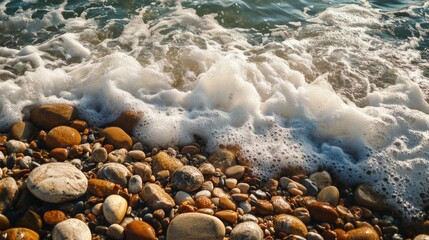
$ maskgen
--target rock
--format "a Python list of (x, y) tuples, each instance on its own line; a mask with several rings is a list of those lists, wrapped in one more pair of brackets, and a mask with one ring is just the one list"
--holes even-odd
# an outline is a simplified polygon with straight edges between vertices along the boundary
[(335, 209), (336, 208), (334, 208), (328, 204), (320, 202), (316, 202), (309, 204), (308, 207), (307, 207), (311, 215), (311, 218), (316, 221), (321, 222), (334, 223), (339, 216), (339, 215)]
[(306, 240), (324, 240), (324, 238), (319, 234), (315, 232), (309, 232), (306, 236)]
[(0, 213), (4, 212), (11, 207), (17, 199), (19, 194), (18, 186), (14, 178), (10, 177), (7, 177), (0, 180)]
[(235, 155), (232, 151), (225, 149), (219, 149), (209, 156), (208, 160), (215, 168), (219, 168), (223, 173), (228, 168), (232, 166), (236, 165), (236, 159)]
[(239, 207), (245, 212), (243, 213), (250, 213), (252, 211), (252, 207), (250, 203), (247, 201), (243, 201), (239, 203)]
[(110, 224), (117, 223), (119, 224), (123, 219), (126, 213), (128, 207), (127, 200), (120, 196), (121, 195), (117, 195), (113, 194), (106, 198), (103, 204), (103, 212), (104, 216), (106, 219)]
[(144, 160), (146, 157), (145, 153), (143, 151), (139, 150), (132, 150), (128, 152), (127, 156), (132, 159), (136, 161), (144, 161)]
[(219, 199), (219, 206), (221, 209), (232, 210), (236, 210), (236, 205), (233, 201), (226, 197), (222, 197), (220, 198)]
[(75, 218), (71, 218), (61, 222), (56, 225), (55, 226), (52, 231), (52, 240), (91, 240), (92, 238), (91, 232), (87, 225), (82, 221)]
[(163, 188), (156, 184), (150, 183), (146, 183), (145, 187), (143, 189), (139, 194), (141, 198), (150, 208), (154, 210), (159, 209), (169, 210), (174, 207), (175, 203), (171, 196), (165, 192)]
[(384, 211), (389, 209), (387, 203), (386, 197), (380, 195), (374, 192), (368, 185), (362, 185), (364, 184), (360, 185), (356, 188), (354, 193), (355, 201), (360, 205), (368, 208), (372, 210)]
[(143, 182), (148, 182), (152, 174), (152, 169), (150, 165), (146, 163), (138, 162), (137, 162), (133, 164), (135, 174), (139, 175), (141, 177)]
[(199, 168), (200, 172), (204, 175), (211, 176), (215, 174), (216, 170), (214, 166), (212, 164), (208, 163), (203, 163)]
[(249, 189), (250, 189), (250, 185), (247, 183), (238, 183), (236, 187), (239, 188), (241, 193), (248, 193)]
[(50, 151), (49, 156), (57, 160), (58, 161), (65, 161), (67, 159), (68, 155), (68, 150), (65, 148), (55, 148)]
[(175, 196), (174, 199), (175, 203), (178, 205), (182, 204), (183, 202), (187, 201), (191, 204), (194, 204), (194, 200), (193, 200), (192, 196), (187, 193), (183, 191), (178, 191)]
[(117, 194), (118, 193), (120, 189), (120, 185), (104, 180), (98, 179), (97, 179), (90, 179), (88, 182), (88, 191), (92, 194), (99, 197), (106, 197), (113, 194)]
[(228, 222), (232, 224), (236, 223), (238, 219), (238, 213), (232, 210), (222, 210), (215, 213), (215, 216), (224, 221)]
[(100, 137), (105, 137), (105, 142), (109, 144), (113, 145), (114, 148), (117, 149), (123, 148), (127, 150), (130, 150), (132, 146), (132, 140), (131, 138), (125, 131), (118, 127), (110, 127), (103, 129), (100, 133)]
[(186, 155), (187, 154), (194, 155), (200, 153), (200, 148), (198, 146), (192, 145), (187, 145), (182, 148), (181, 153), (182, 154)]
[(213, 204), (209, 197), (203, 196), (201, 196), (197, 198), (195, 202), (195, 206), (198, 208), (210, 208), (214, 205)]
[(168, 170), (171, 174), (175, 172), (175, 171), (183, 166), (183, 163), (179, 160), (169, 155), (165, 152), (159, 152), (153, 157), (152, 164), (153, 171), (156, 173), (162, 170)]
[(43, 225), (43, 223), (41, 217), (35, 212), (31, 210), (29, 210), (25, 212), (25, 214), (14, 223), (14, 226), (24, 228), (30, 229), (36, 232), (38, 232), (42, 229)]
[(290, 204), (286, 201), (284, 197), (280, 196), (273, 196), (270, 201), (272, 202), (274, 212), (278, 213), (279, 214), (288, 214), (292, 213), (292, 210)]
[(84, 132), (87, 127), (88, 127), (88, 123), (86, 121), (82, 120), (73, 120), (72, 122), (71, 120), (70, 127), (71, 127), (79, 131), (80, 132)]
[(156, 234), (155, 231), (151, 225), (143, 221), (132, 221), (126, 225), (124, 233), (127, 240), (142, 240), (140, 239), (149, 240), (157, 240)]
[(26, 144), (23, 142), (16, 140), (10, 140), (6, 143), (6, 147), (8, 154), (17, 153), (23, 153), (27, 148)]
[(78, 131), (77, 130), (70, 127), (64, 126), (59, 126), (50, 130), (47, 135), (45, 139), (45, 143), (46, 145), (49, 149), (60, 148), (65, 148), (80, 144), (81, 142), (81, 137)]
[(124, 163), (128, 152), (126, 149), (122, 148), (121, 149), (117, 149), (112, 151), (108, 154), (108, 162)]
[(265, 215), (272, 215), (274, 213), (274, 209), (272, 203), (267, 200), (258, 200), (256, 203), (256, 211), (258, 214)]
[(262, 230), (257, 223), (249, 221), (245, 222), (244, 222), (237, 224), (230, 234), (230, 240), (263, 240), (264, 236), (264, 234)]
[(55, 225), (67, 219), (65, 213), (59, 210), (49, 210), (44, 213), (43, 218), (44, 222), (49, 225)]
[(323, 188), (318, 194), (316, 198), (318, 202), (326, 202), (330, 204), (330, 205), (334, 207), (337, 206), (340, 198), (340, 194), (338, 189), (334, 186), (330, 186)]
[(143, 183), (142, 178), (138, 175), (133, 175), (130, 179), (128, 183), (128, 191), (133, 194), (140, 193), (143, 187)]
[(30, 115), (31, 121), (38, 126), (45, 130), (49, 130), (55, 127), (63, 125), (69, 125), (70, 121), (75, 117), (76, 111), (74, 107), (66, 104), (54, 104), (50, 105), (46, 105), (31, 110)]
[(254, 215), (250, 214), (244, 214), (242, 217), (242, 222), (246, 222), (249, 221), (253, 222), (258, 223), (258, 220)]
[(75, 199), (81, 196), (86, 192), (88, 185), (88, 181), (84, 174), (70, 163), (65, 163), (59, 162), (57, 163), (48, 163), (34, 169), (26, 180), (26, 184), (31, 193), (41, 200), (50, 203), (59, 203)]
[(37, 233), (30, 229), (24, 228), (10, 228), (5, 231), (1, 232), (1, 239), (4, 240), (39, 240), (39, 236)]
[(178, 169), (173, 175), (171, 179), (171, 186), (174, 188), (187, 192), (191, 192), (196, 190), (200, 188), (204, 181), (204, 178), (200, 171), (196, 168), (188, 165), (189, 166), (184, 166)]
[(424, 234), (420, 234), (416, 236), (413, 240), (429, 240), (429, 235)]
[(316, 185), (315, 185), (311, 179), (304, 179), (302, 182), (302, 183), (306, 188), (308, 191), (307, 190), (307, 195), (316, 197), (316, 194), (317, 196), (319, 190), (318, 189)]
[(215, 188), (214, 188), (212, 192), (213, 196), (218, 198), (225, 197), (229, 197), (229, 195), (221, 188), (217, 187)]
[(228, 178), (225, 180), (225, 184), (227, 188), (232, 189), (235, 187), (236, 187), (237, 183), (237, 179), (233, 178)]
[(124, 165), (117, 163), (106, 163), (98, 170), (97, 175), (98, 178), (107, 180), (114, 183), (121, 185), (122, 187), (126, 187), (127, 186), (128, 178), (130, 178), (132, 174), (131, 173)]
[(9, 135), (11, 139), (19, 140), (23, 141), (24, 140), (29, 140), (33, 133), (33, 132), (35, 129), (34, 125), (30, 122), (16, 122), (11, 128), (9, 132)]
[(188, 240), (193, 239), (216, 240), (223, 240), (225, 233), (225, 227), (223, 223), (217, 218), (206, 214), (198, 213), (183, 213), (185, 214), (180, 214), (173, 218), (167, 230), (166, 239), (169, 240)]
[(311, 217), (309, 212), (307, 208), (302, 207), (298, 207), (293, 210), (292, 215), (293, 215), (301, 220), (303, 223), (308, 224), (311, 222)]
[(108, 155), (107, 150), (103, 147), (95, 149), (92, 151), (92, 155), (90, 161), (98, 163), (99, 162), (103, 162), (103, 163), (107, 161)]
[(0, 231), (3, 231), (9, 228), (10, 226), (10, 222), (9, 220), (5, 215), (1, 214), (0, 215)]
[(123, 111), (119, 116), (111, 125), (116, 126), (122, 129), (126, 132), (130, 134), (131, 134), (136, 126), (143, 118), (143, 112), (127, 111)]
[(308, 231), (305, 224), (299, 219), (291, 215), (283, 214), (279, 214), (281, 215), (276, 216), (274, 220), (274, 229), (278, 232), (282, 232), (286, 234), (293, 234), (298, 235), (304, 237), (307, 235)]
[(369, 227), (360, 227), (362, 228), (358, 228), (348, 231), (347, 230), (347, 235), (349, 238), (349, 240), (376, 240), (380, 239), (377, 233), (373, 228)]
[(316, 185), (319, 190), (331, 185), (332, 185), (332, 180), (330, 174), (326, 171), (320, 171), (322, 172), (317, 172), (310, 175), (310, 180)]
[(235, 193), (236, 194), (232, 194), (231, 196), (233, 200), (237, 202), (246, 201), (248, 199), (248, 195), (247, 194)]
[(238, 180), (242, 178), (245, 172), (245, 167), (240, 165), (236, 165), (231, 167), (230, 167), (225, 170), (225, 175), (229, 178), (234, 178)]
[(107, 234), (108, 237), (114, 240), (120, 240), (124, 239), (124, 227), (118, 224), (111, 224), (108, 229), (106, 234)]

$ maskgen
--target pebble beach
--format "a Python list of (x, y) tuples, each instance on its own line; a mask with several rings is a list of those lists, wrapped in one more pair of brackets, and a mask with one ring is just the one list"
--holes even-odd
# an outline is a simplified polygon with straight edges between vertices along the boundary
[(154, 239), (181, 240), (193, 239), (216, 240), (229, 239), (234, 240), (305, 239), (309, 240), (330, 239), (349, 240), (398, 239), (409, 239), (420, 240), (429, 239), (429, 219), (417, 219), (412, 222), (403, 220), (400, 215), (391, 210), (384, 196), (379, 195), (366, 185), (348, 186), (324, 169), (311, 173), (293, 169), (269, 179), (262, 179), (252, 175), (252, 165), (240, 155), (240, 146), (221, 146), (213, 152), (206, 152), (203, 138), (183, 146), (172, 146), (165, 148), (149, 148), (132, 135), (135, 124), (145, 115), (129, 111), (122, 113), (118, 119), (104, 127), (90, 126), (85, 119), (81, 119), (73, 106), (65, 104), (35, 106), (24, 121), (15, 123), (8, 132), (0, 134), (0, 165), (2, 169), (0, 177), (0, 239), (13, 239), (36, 240), (40, 239), (71, 240), (111, 239), (115, 240)]

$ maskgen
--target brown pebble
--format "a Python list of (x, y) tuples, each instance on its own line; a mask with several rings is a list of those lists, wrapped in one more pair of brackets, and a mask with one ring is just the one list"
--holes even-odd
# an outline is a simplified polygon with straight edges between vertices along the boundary
[(110, 125), (115, 126), (116, 126), (122, 129), (126, 132), (130, 134), (131, 134), (134, 129), (139, 122), (143, 119), (144, 113), (142, 112), (136, 112), (131, 110), (127, 110), (127, 111), (122, 112), (116, 120)]
[(231, 167), (230, 167), (225, 170), (225, 175), (229, 178), (234, 178), (238, 180), (242, 178), (245, 172), (245, 167), (240, 165), (236, 165)]
[(285, 213), (283, 214), (288, 214), (292, 213), (292, 210), (290, 204), (286, 201), (284, 197), (280, 196), (273, 196), (270, 200), (273, 206), (274, 211), (279, 214)]
[(165, 152), (162, 151), (158, 153), (152, 158), (152, 169), (154, 173), (156, 173), (162, 170), (167, 170), (172, 174), (177, 170), (183, 166), (183, 163), (178, 159), (169, 155)]
[(272, 203), (266, 200), (258, 200), (256, 203), (256, 209), (255, 209), (258, 214), (265, 215), (272, 215), (274, 213), (274, 209)]
[(222, 210), (215, 213), (215, 216), (222, 220), (234, 224), (232, 223), (236, 223), (238, 219), (238, 213), (234, 211), (230, 210)]
[(337, 240), (348, 240), (348, 237), (346, 231), (345, 231), (342, 229), (334, 229), (334, 231), (337, 235)]
[(347, 234), (350, 240), (378, 240), (379, 238), (378, 234), (377, 233), (373, 228), (369, 227), (361, 227), (363, 228), (358, 228), (348, 231)]
[(10, 222), (8, 218), (5, 215), (1, 214), (0, 215), (0, 231), (2, 231), (8, 229), (10, 226)]
[(303, 237), (307, 235), (308, 231), (306, 225), (299, 219), (291, 215), (283, 214), (279, 214), (281, 215), (276, 216), (274, 220), (274, 228), (277, 232), (281, 232), (287, 234), (293, 234), (298, 235)]
[(39, 235), (34, 231), (30, 229), (26, 228), (11, 228), (7, 230), (2, 232), (1, 235), (0, 234), (2, 240), (39, 240)]
[(41, 217), (35, 212), (31, 210), (29, 210), (19, 219), (18, 219), (14, 225), (14, 226), (19, 227), (30, 229), (36, 232), (38, 232), (42, 229), (43, 223)]
[(321, 222), (325, 222), (332, 223), (336, 221), (336, 220), (339, 216), (337, 212), (333, 207), (328, 204), (320, 202), (316, 202), (308, 205), (308, 209), (311, 215), (311, 218), (316, 221)]
[(336, 232), (329, 229), (325, 229), (327, 230), (324, 230), (321, 234), (325, 240), (337, 240), (337, 234)]
[(200, 150), (197, 146), (193, 145), (186, 145), (188, 146), (184, 146), (181, 151), (182, 154), (187, 154), (194, 155), (200, 153)]
[(74, 145), (77, 145), (81, 143), (81, 137), (78, 131), (70, 127), (64, 126), (59, 126), (50, 130), (47, 135), (45, 139), (46, 146), (50, 149), (59, 148), (63, 148), (70, 147)]
[(106, 143), (111, 144), (116, 149), (125, 148), (126, 150), (130, 150), (132, 146), (132, 140), (131, 138), (125, 131), (118, 127), (110, 127), (103, 129), (100, 133), (100, 137), (105, 137), (105, 139)]
[(49, 156), (56, 159), (58, 161), (65, 161), (67, 159), (68, 155), (68, 150), (65, 148), (55, 148), (50, 151)]
[(204, 196), (201, 196), (197, 198), (195, 202), (195, 206), (198, 208), (210, 208), (212, 206), (212, 202), (208, 197)]
[(98, 179), (90, 179), (88, 182), (88, 191), (94, 195), (98, 196), (99, 197), (106, 197), (113, 194), (118, 194), (119, 191), (121, 187), (117, 184), (113, 183), (109, 181)]
[(247, 194), (239, 193), (234, 193), (236, 194), (232, 194), (231, 196), (234, 201), (239, 202), (244, 201), (248, 199), (248, 195)]
[(11, 139), (22, 140), (29, 140), (32, 135), (35, 128), (33, 124), (30, 122), (16, 122), (11, 128), (9, 132), (9, 135)]
[(68, 125), (73, 118), (76, 114), (76, 110), (73, 106), (66, 104), (54, 104), (50, 105), (46, 105), (35, 108), (30, 112), (30, 117), (32, 122), (37, 125), (43, 129), (48, 130), (61, 125)]
[(157, 240), (156, 234), (154, 228), (149, 224), (143, 221), (132, 221), (125, 226), (125, 228), (124, 232), (127, 240), (142, 240), (140, 239), (149, 240)]
[(293, 210), (293, 215), (298, 218), (303, 222), (306, 224), (309, 224), (311, 221), (311, 217), (309, 212), (308, 209), (307, 209), (303, 207), (300, 207)]
[(222, 197), (220, 198), (219, 199), (219, 207), (222, 209), (232, 210), (236, 210), (236, 204), (228, 198), (226, 197)]
[(51, 210), (44, 213), (43, 218), (44, 222), (49, 225), (54, 225), (62, 221), (66, 220), (66, 216), (65, 213), (59, 210)]
[(80, 132), (84, 132), (84, 130), (88, 127), (88, 123), (86, 121), (80, 120), (73, 120), (70, 125), (70, 127), (74, 128), (75, 129)]

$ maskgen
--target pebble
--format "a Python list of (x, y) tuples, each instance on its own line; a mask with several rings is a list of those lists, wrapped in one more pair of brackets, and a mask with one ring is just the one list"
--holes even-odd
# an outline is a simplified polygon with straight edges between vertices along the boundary
[(195, 206), (198, 208), (208, 208), (212, 207), (213, 203), (212, 202), (208, 197), (205, 196), (201, 196), (197, 198), (195, 202)]
[(307, 178), (302, 181), (302, 184), (306, 187), (307, 191), (307, 193), (305, 193), (309, 196), (313, 196), (316, 197), (319, 191), (317, 187), (313, 182), (312, 180)]
[(98, 179), (90, 179), (88, 182), (88, 191), (92, 194), (99, 197), (106, 197), (113, 194), (117, 194), (120, 188), (120, 185), (110, 182), (106, 180)]
[(150, 208), (154, 210), (159, 209), (169, 210), (174, 207), (175, 203), (171, 196), (167, 193), (165, 191), (163, 188), (156, 184), (150, 183), (146, 183), (144, 188), (143, 189), (139, 194), (141, 198)]
[(258, 220), (254, 215), (250, 214), (244, 214), (242, 217), (242, 222), (246, 222), (249, 221), (253, 222), (258, 223)]
[(211, 193), (209, 190), (202, 190), (198, 192), (195, 194), (195, 197), (196, 199), (200, 197), (200, 196), (211, 197), (212, 194)]
[(377, 210), (381, 211), (388, 210), (388, 207), (386, 199), (384, 196), (381, 196), (373, 191), (372, 190), (369, 186), (365, 185), (361, 184), (363, 185), (360, 185), (356, 188), (354, 194), (355, 200), (359, 205), (370, 208), (370, 209)]
[(6, 148), (8, 153), (10, 154), (15, 153), (23, 153), (27, 148), (26, 144), (23, 142), (16, 140), (9, 140), (6, 144)]
[(127, 156), (131, 158), (136, 161), (144, 161), (144, 160), (146, 157), (145, 153), (141, 150), (132, 150), (128, 152)]
[(65, 161), (68, 157), (68, 150), (65, 148), (55, 148), (50, 151), (49, 156), (57, 160), (57, 161), (61, 161), (61, 162)]
[(413, 240), (429, 240), (429, 235), (424, 234), (420, 234), (416, 236)]
[(239, 202), (244, 201), (248, 199), (248, 195), (247, 194), (235, 193), (236, 194), (232, 194), (231, 196), (233, 200)]
[(118, 118), (110, 125), (116, 126), (121, 128), (125, 131), (129, 133), (133, 133), (132, 132), (136, 126), (143, 118), (144, 114), (143, 112), (139, 112), (128, 110), (123, 112), (118, 116)]
[(338, 189), (334, 186), (328, 186), (324, 188), (323, 188), (318, 194), (316, 198), (318, 202), (326, 202), (330, 204), (331, 206), (336, 207), (338, 204), (340, 198), (340, 194)]
[(119, 149), (123, 148), (127, 150), (130, 150), (132, 146), (132, 140), (131, 138), (125, 131), (118, 127), (107, 127), (100, 132), (100, 137), (105, 137), (105, 142), (112, 145), (115, 149)]
[(73, 118), (76, 114), (76, 110), (73, 106), (66, 104), (52, 104), (50, 105), (44, 105), (33, 109), (30, 113), (30, 117), (32, 122), (43, 129), (48, 130), (61, 125), (68, 125)]
[(245, 213), (250, 213), (252, 210), (251, 205), (250, 203), (246, 201), (241, 201), (243, 202), (239, 202), (239, 208), (241, 208), (244, 212)]
[(117, 163), (106, 163), (98, 170), (97, 174), (98, 178), (107, 180), (120, 185), (123, 187), (127, 187), (128, 178), (130, 178), (132, 174), (131, 173), (124, 165)]
[(18, 197), (19, 193), (18, 186), (14, 178), (10, 177), (6, 177), (1, 179), (0, 180), (0, 213), (4, 213), (5, 211), (6, 210), (10, 208), (14, 202)]
[(299, 218), (300, 220), (306, 224), (309, 224), (311, 222), (311, 218), (310, 213), (307, 209), (308, 208), (300, 207), (299, 208), (295, 208), (292, 213), (295, 217)]
[(122, 149), (118, 149), (111, 151), (108, 155), (108, 162), (123, 163), (124, 163), (128, 152), (125, 148), (120, 148)]
[(233, 178), (227, 178), (225, 181), (225, 183), (226, 187), (230, 189), (234, 188), (237, 184), (237, 179)]
[(1, 234), (0, 236), (2, 240), (27, 240), (39, 240), (39, 235), (34, 231), (30, 229), (24, 228), (10, 228), (5, 231), (1, 232)]
[(292, 210), (290, 204), (286, 201), (284, 197), (278, 196), (273, 196), (270, 201), (272, 202), (274, 212), (275, 212), (279, 214), (285, 213), (283, 214), (288, 214), (292, 213)]
[(232, 151), (225, 149), (218, 149), (208, 157), (208, 161), (216, 168), (219, 168), (223, 173), (228, 168), (232, 166), (236, 165), (236, 159), (235, 155)]
[(173, 218), (170, 224), (167, 229), (166, 240), (185, 240), (194, 239), (217, 240), (223, 240), (225, 233), (225, 227), (223, 223), (217, 218), (206, 214), (198, 213), (183, 213), (185, 214), (180, 214)]
[(348, 231), (347, 234), (350, 240), (378, 240), (379, 238), (379, 237), (376, 231), (371, 227), (360, 227), (362, 228), (358, 228)]
[(49, 225), (54, 225), (59, 223), (67, 219), (65, 213), (59, 210), (49, 210), (44, 213), (43, 218), (44, 222)]
[(10, 222), (8, 218), (5, 215), (1, 214), (0, 215), (0, 231), (2, 231), (8, 229), (10, 226)]
[(141, 192), (141, 191), (143, 187), (143, 182), (142, 178), (138, 175), (133, 175), (128, 182), (128, 189), (129, 193), (134, 194)]
[(22, 217), (17, 220), (14, 224), (14, 226), (19, 227), (27, 228), (32, 230), (36, 232), (39, 232), (42, 228), (43, 224), (42, 219), (37, 213), (31, 210), (27, 210)]
[(214, 190), (214, 187), (213, 182), (209, 181), (206, 181), (202, 184), (201, 189), (201, 190), (205, 190), (210, 191), (210, 192)]
[(201, 208), (196, 211), (199, 213), (201, 213), (213, 216), (214, 215), (214, 211), (210, 208)]
[(32, 135), (35, 128), (35, 126), (30, 122), (24, 121), (26, 122), (18, 122), (13, 125), (10, 129), (9, 134), (10, 138), (13, 139), (23, 141), (30, 139), (30, 138)]
[(34, 169), (26, 180), (26, 184), (31, 193), (43, 201), (51, 203), (59, 203), (75, 199), (85, 194), (88, 186), (88, 181), (84, 174), (70, 163), (57, 162), (59, 163), (48, 163)]
[(219, 207), (222, 209), (232, 210), (236, 210), (236, 204), (228, 198), (226, 197), (222, 197), (220, 198), (219, 199)]
[(316, 172), (310, 175), (309, 178), (317, 187), (318, 189), (322, 189), (328, 186), (332, 185), (332, 179), (330, 175), (327, 171), (323, 171), (319, 172)]
[(127, 224), (124, 231), (125, 238), (128, 240), (157, 240), (156, 234), (154, 229), (151, 225), (144, 221), (136, 220), (138, 221), (133, 221)]
[(260, 226), (256, 223), (251, 221), (246, 221), (248, 222), (243, 222), (236, 225), (230, 234), (230, 240), (261, 240), (264, 238), (264, 234)]
[(240, 191), (240, 192), (246, 194), (247, 194), (250, 188), (250, 185), (247, 183), (238, 183), (236, 187), (241, 190)]
[(113, 194), (106, 198), (103, 204), (103, 212), (104, 216), (109, 223), (111, 224), (116, 223), (120, 223), (123, 219), (126, 213), (128, 206), (126, 199), (125, 199), (119, 195), (118, 195)]
[(233, 178), (238, 180), (242, 178), (245, 172), (245, 167), (240, 165), (236, 165), (231, 167), (230, 167), (225, 170), (225, 175), (229, 178)]
[(107, 150), (103, 147), (99, 148), (97, 148), (92, 151), (92, 155), (90, 161), (98, 163), (99, 162), (103, 162), (103, 163), (107, 161), (108, 155)]
[(262, 215), (272, 215), (274, 213), (274, 209), (273, 206), (270, 201), (266, 200), (258, 200), (256, 203), (256, 212)]
[(142, 179), (143, 182), (145, 182), (149, 181), (151, 176), (152, 176), (152, 169), (150, 165), (146, 163), (138, 162), (137, 162), (133, 164), (134, 172), (135, 174), (139, 175)]
[(85, 223), (80, 220), (73, 218), (72, 218), (61, 222), (56, 225), (55, 226), (52, 231), (52, 240), (91, 240), (92, 238), (91, 232), (89, 228)]
[(45, 143), (46, 145), (49, 149), (60, 148), (65, 148), (80, 144), (81, 142), (81, 137), (79, 133), (76, 129), (66, 126), (59, 126), (50, 130), (47, 135), (45, 139)]
[(162, 151), (158, 153), (152, 158), (152, 168), (155, 173), (156, 173), (162, 170), (167, 170), (171, 173), (174, 173), (175, 171), (183, 166), (183, 163), (178, 159), (169, 155), (165, 152)]
[(213, 196), (218, 198), (225, 197), (229, 197), (229, 195), (221, 188), (215, 187), (217, 188), (214, 188), (212, 192)]
[(232, 210), (220, 210), (222, 211), (215, 212), (215, 216), (224, 221), (228, 222), (232, 224), (236, 223), (238, 219), (238, 213)]
[(206, 176), (210, 176), (214, 175), (216, 171), (214, 166), (212, 164), (208, 163), (203, 163), (199, 168), (199, 170), (202, 174)]
[(282, 232), (288, 234), (293, 234), (298, 235), (304, 237), (307, 235), (308, 231), (306, 225), (299, 219), (298, 218), (291, 215), (284, 214), (280, 214), (275, 217), (274, 222), (274, 229), (279, 232)]
[(308, 205), (308, 209), (311, 215), (311, 217), (314, 221), (323, 222), (333, 223), (338, 219), (339, 215), (335, 209), (336, 208), (334, 208), (328, 204), (320, 202), (315, 202)]
[(186, 192), (182, 191), (178, 191), (175, 196), (174, 199), (175, 203), (178, 205), (182, 204), (183, 202), (187, 201), (191, 204), (194, 204), (194, 201), (191, 195), (190, 195)]
[(204, 182), (204, 178), (202, 174), (196, 167), (191, 166), (187, 165), (189, 166), (184, 166), (178, 169), (177, 170), (173, 175), (171, 179), (171, 186), (174, 188), (187, 192), (191, 192), (196, 190), (200, 188)]
[(107, 236), (114, 240), (120, 240), (124, 239), (124, 227), (118, 224), (111, 224), (108, 228), (107, 232)]

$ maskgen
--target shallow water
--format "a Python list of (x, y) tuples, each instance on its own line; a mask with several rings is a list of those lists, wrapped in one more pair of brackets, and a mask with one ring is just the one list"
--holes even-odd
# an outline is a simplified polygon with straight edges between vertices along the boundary
[(351, 184), (367, 183), (389, 197), (389, 203), (407, 218), (423, 216), (429, 203), (429, 115), (429, 66), (428, 61), (429, 1), (279, 1), (125, 1), (17, 1), (7, 0), (0, 4), (0, 129), (4, 131), (15, 122), (25, 118), (33, 105), (62, 102), (74, 104), (82, 116), (94, 125), (102, 125), (115, 119), (121, 111), (131, 109), (144, 112), (144, 120), (134, 132), (147, 146), (165, 146), (193, 142), (196, 135), (206, 140), (208, 152), (221, 144), (241, 145), (241, 154), (253, 164), (255, 174), (268, 178), (286, 168), (300, 168), (309, 172), (324, 168)]

